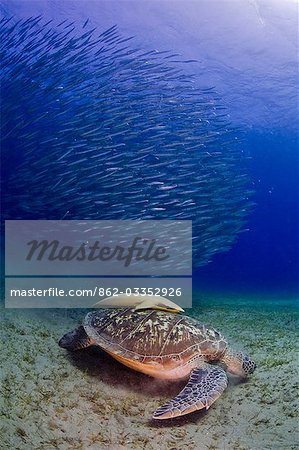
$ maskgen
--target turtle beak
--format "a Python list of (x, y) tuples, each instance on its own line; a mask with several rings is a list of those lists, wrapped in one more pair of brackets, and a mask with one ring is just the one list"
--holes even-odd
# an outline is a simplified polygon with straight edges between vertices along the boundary
[(74, 331), (72, 331), (62, 336), (58, 343), (59, 346), (66, 349), (69, 349), (73, 342), (74, 335), (75, 335)]

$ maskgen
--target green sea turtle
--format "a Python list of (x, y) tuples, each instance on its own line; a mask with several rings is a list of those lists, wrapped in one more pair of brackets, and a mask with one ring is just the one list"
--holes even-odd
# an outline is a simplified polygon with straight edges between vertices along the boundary
[(227, 386), (227, 377), (225, 372), (222, 368), (209, 363), (214, 362), (223, 363), (229, 372), (244, 377), (252, 373), (256, 367), (255, 363), (247, 356), (242, 353), (231, 350), (223, 336), (216, 330), (200, 323), (196, 320), (185, 315), (157, 310), (137, 310), (130, 308), (124, 309), (101, 309), (87, 314), (82, 326), (64, 335), (59, 342), (60, 346), (72, 351), (95, 345), (99, 346), (117, 360), (132, 369), (157, 378), (171, 380), (189, 379), (185, 387), (176, 397), (157, 409), (153, 415), (153, 419), (168, 419), (184, 415), (203, 408), (208, 409), (211, 405), (222, 393)]

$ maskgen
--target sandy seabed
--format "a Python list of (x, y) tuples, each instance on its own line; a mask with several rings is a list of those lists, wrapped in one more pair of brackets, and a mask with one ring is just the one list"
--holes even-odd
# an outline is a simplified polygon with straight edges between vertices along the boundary
[(210, 324), (226, 336), (230, 344), (245, 350), (257, 363), (258, 369), (245, 383), (230, 375), (228, 388), (207, 412), (200, 411), (178, 419), (156, 422), (151, 420), (152, 413), (160, 405), (177, 394), (184, 384), (159, 381), (127, 369), (96, 348), (92, 348), (69, 354), (56, 344), (61, 335), (77, 326), (84, 315), (84, 311), (38, 310), (0, 310), (1, 352), (0, 448), (4, 450), (36, 450), (43, 449), (76, 450), (128, 450), (132, 449), (165, 450), (203, 450), (207, 449), (244, 450), (258, 450), (277, 449), (294, 450), (299, 448), (297, 387), (298, 375), (298, 309), (284, 302), (256, 301), (249, 302), (245, 299), (218, 298), (217, 301), (199, 297), (198, 306), (193, 308), (190, 314), (205, 323)]

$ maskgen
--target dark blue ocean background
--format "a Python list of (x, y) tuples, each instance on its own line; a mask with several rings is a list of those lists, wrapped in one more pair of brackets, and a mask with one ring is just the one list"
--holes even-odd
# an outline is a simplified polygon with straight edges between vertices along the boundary
[[(205, 286), (209, 289), (215, 290), (215, 279), (219, 291), (223, 290), (233, 293), (254, 294), (258, 297), (298, 297), (298, 277), (299, 271), (298, 258), (299, 252), (298, 243), (299, 239), (298, 206), (298, 137), (296, 129), (290, 131), (274, 129), (267, 131), (252, 130), (245, 135), (246, 145), (252, 158), (249, 171), (255, 190), (254, 200), (257, 204), (248, 221), (248, 231), (241, 235), (236, 245), (226, 254), (217, 255), (209, 266), (199, 270), (194, 274), (199, 286)], [(294, 109), (294, 122), (296, 122), (296, 110)]]

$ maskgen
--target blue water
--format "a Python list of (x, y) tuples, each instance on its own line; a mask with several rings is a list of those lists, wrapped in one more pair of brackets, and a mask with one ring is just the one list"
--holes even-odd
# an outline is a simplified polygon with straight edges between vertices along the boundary
[(218, 291), (225, 290), (235, 292), (249, 292), (257, 294), (261, 293), (276, 296), (298, 296), (299, 257), (298, 188), (298, 136), (295, 131), (287, 133), (282, 131), (278, 132), (273, 129), (272, 133), (265, 134), (252, 131), (245, 136), (246, 146), (251, 155), (250, 168), (251, 181), (255, 190), (254, 200), (256, 204), (253, 212), (249, 218), (247, 226), (248, 231), (244, 232), (230, 252), (216, 256), (210, 265), (195, 272), (195, 282), (197, 286)]

